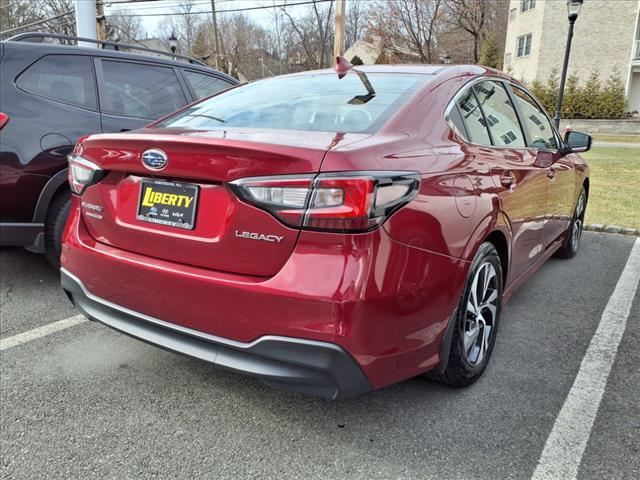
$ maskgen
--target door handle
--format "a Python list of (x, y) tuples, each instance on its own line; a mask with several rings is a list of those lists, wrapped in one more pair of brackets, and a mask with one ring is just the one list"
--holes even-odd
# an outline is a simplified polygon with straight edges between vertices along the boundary
[(547, 175), (548, 179), (553, 180), (554, 180), (556, 176), (556, 172), (555, 169), (551, 168), (547, 169)]
[(500, 181), (501, 185), (507, 188), (512, 188), (516, 185), (516, 180), (515, 176), (512, 172), (507, 170), (502, 173), (500, 177)]

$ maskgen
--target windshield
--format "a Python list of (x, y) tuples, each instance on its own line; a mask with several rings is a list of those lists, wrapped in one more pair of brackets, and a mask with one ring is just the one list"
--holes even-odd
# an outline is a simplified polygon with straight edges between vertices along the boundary
[(249, 84), (227, 91), (195, 105), (163, 121), (157, 126), (168, 128), (203, 129), (223, 129), (235, 127), (354, 133), (370, 133), (380, 128), (397, 109), (419, 88), (428, 82), (431, 76), (422, 74), (390, 74), (374, 73), (366, 75), (352, 72), (339, 79), (336, 73), (281, 77)]

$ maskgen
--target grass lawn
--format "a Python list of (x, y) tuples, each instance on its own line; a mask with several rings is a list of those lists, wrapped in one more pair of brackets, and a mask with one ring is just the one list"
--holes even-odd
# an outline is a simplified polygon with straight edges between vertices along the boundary
[(620, 143), (640, 143), (640, 134), (636, 135), (628, 135), (606, 134), (596, 134), (598, 135), (593, 135), (594, 141)]
[(640, 148), (604, 147), (595, 147), (590, 151), (583, 155), (590, 167), (590, 190), (589, 199), (585, 222), (590, 223), (616, 225), (626, 227), (640, 228)]

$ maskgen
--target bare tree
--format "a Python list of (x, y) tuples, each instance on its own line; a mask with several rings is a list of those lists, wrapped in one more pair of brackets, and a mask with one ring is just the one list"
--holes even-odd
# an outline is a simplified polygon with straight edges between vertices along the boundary
[(107, 39), (112, 40), (119, 39), (126, 42), (139, 39), (142, 33), (141, 21), (139, 17), (132, 17), (123, 15), (124, 11), (119, 10), (109, 15), (106, 20), (107, 32)]
[[(27, 31), (47, 31), (53, 33), (71, 35), (75, 35), (75, 25), (71, 0), (0, 0), (0, 32), (7, 32), (2, 34), (3, 38)], [(35, 22), (40, 22), (35, 25), (31, 25)]]
[(284, 32), (283, 25), (284, 15), (281, 9), (276, 7), (276, 0), (272, 0), (273, 7), (270, 13), (272, 20), (272, 29), (268, 33), (272, 51), (277, 55), (279, 64), (278, 67), (279, 74), (284, 73), (284, 52), (283, 46)]
[(328, 6), (324, 3), (319, 3), (315, 0), (313, 2), (305, 15), (294, 18), (287, 8), (283, 6), (282, 11), (287, 19), (290, 27), (296, 34), (301, 48), (304, 52), (305, 56), (304, 62), (308, 68), (321, 68), (330, 65), (333, 48), (332, 42), (333, 38), (333, 10), (334, 4), (333, 0), (330, 1)]
[(236, 14), (222, 19), (219, 24), (223, 53), (227, 71), (238, 78), (242, 75), (245, 79), (252, 79), (275, 75), (269, 65), (273, 67), (278, 58), (269, 51), (270, 42), (268, 32), (245, 14)]
[(166, 17), (160, 24), (159, 29), (159, 36), (165, 40), (169, 38), (173, 32), (178, 39), (178, 44), (177, 49), (178, 53), (190, 55), (193, 53), (193, 48), (200, 25), (202, 21), (200, 15), (194, 9), (194, 4), (188, 1), (182, 1), (178, 7), (174, 8), (175, 15)]
[(471, 38), (472, 44), (473, 62), (478, 63), (481, 53), (481, 47), (485, 37), (490, 30), (496, 30), (499, 19), (499, 11), (506, 9), (500, 0), (448, 0), (445, 5), (446, 17), (446, 22), (455, 28), (459, 29)]
[(16, 2), (12, 0), (0, 0), (0, 31), (4, 31), (16, 28), (37, 21), (42, 20), (42, 16), (34, 3), (23, 1)]
[[(49, 18), (58, 16), (73, 10), (72, 0), (32, 0), (37, 5), (38, 5), (45, 18)], [(47, 30), (66, 35), (76, 35), (75, 17), (72, 15), (67, 15), (47, 25)]]
[(373, 18), (372, 31), (381, 37), (385, 49), (401, 61), (412, 62), (432, 63), (434, 59), (435, 40), (440, 21), (442, 0), (381, 0), (376, 5), (376, 14)]
[(349, 0), (348, 6), (349, 6), (346, 17), (345, 28), (345, 50), (347, 49), (363, 37), (365, 29), (367, 10), (366, 3), (362, 0)]

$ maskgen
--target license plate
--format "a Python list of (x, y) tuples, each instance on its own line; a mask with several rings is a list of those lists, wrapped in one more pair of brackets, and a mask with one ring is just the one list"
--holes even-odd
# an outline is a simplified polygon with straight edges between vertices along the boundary
[(199, 187), (195, 185), (159, 180), (142, 180), (137, 215), (138, 220), (183, 229), (193, 229), (195, 225), (195, 219)]

